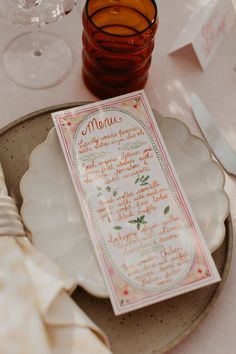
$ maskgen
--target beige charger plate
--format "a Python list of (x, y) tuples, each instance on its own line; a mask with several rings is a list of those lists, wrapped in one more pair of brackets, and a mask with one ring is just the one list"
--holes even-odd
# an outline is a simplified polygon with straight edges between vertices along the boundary
[[(229, 269), (232, 256), (232, 223), (230, 215), (226, 221), (226, 235), (225, 240), (221, 247), (215, 252), (213, 256), (222, 279), (220, 283), (159, 303), (123, 316), (118, 317), (114, 317), (109, 300), (95, 298), (79, 288), (73, 293), (73, 298), (79, 305), (106, 333), (110, 340), (114, 354), (160, 354), (165, 353), (176, 345), (188, 335), (206, 316), (210, 311), (215, 303), (224, 285)], [(28, 115), (11, 124), (0, 131), (0, 160), (2, 164), (6, 179), (9, 192), (17, 201), (19, 209), (22, 203), (22, 199), (19, 190), (19, 183), (22, 176), (28, 168), (28, 162), (31, 151), (39, 144), (44, 141), (48, 133), (52, 127), (51, 112), (69, 108), (83, 103), (73, 103), (55, 106)]]

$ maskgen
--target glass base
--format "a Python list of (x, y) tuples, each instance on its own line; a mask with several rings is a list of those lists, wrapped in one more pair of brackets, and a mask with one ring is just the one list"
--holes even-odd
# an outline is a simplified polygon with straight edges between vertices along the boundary
[(72, 64), (72, 55), (70, 49), (63, 39), (54, 34), (45, 32), (40, 32), (38, 35), (40, 50), (34, 50), (33, 45), (33, 33), (25, 33), (15, 38), (8, 44), (3, 57), (3, 62), (5, 70), (9, 77), (16, 83), (29, 88), (45, 88), (56, 84), (64, 78), (71, 68)]

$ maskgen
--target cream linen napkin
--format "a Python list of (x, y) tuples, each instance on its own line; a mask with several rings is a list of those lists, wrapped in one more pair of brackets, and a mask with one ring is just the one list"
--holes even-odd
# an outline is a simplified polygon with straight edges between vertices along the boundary
[(25, 235), (24, 229), (17, 209), (13, 199), (8, 196), (2, 169), (0, 163), (0, 319), (0, 354), (106, 354), (110, 353), (106, 336), (85, 314), (73, 301), (68, 294), (74, 289), (76, 283), (59, 270), (56, 265), (45, 256), (36, 250)]

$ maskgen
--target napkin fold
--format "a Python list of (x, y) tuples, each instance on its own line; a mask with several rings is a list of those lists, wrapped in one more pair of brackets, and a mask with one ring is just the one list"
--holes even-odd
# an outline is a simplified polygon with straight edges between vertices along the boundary
[(0, 163), (0, 312), (1, 316), (0, 329), (0, 354), (106, 354), (110, 353), (108, 340), (104, 333), (93, 322), (74, 302), (69, 295), (76, 286), (76, 281), (66, 275), (50, 260), (33, 246), (25, 234), (23, 225), (14, 201), (8, 194), (2, 169)]

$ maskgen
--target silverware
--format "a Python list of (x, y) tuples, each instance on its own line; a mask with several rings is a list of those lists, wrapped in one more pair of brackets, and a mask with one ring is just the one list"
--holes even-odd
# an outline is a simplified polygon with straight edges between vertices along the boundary
[(201, 100), (194, 92), (190, 96), (191, 107), (197, 122), (205, 138), (219, 162), (226, 171), (231, 174), (236, 175), (236, 153), (230, 145), (222, 133), (221, 133), (219, 128), (214, 121)]

